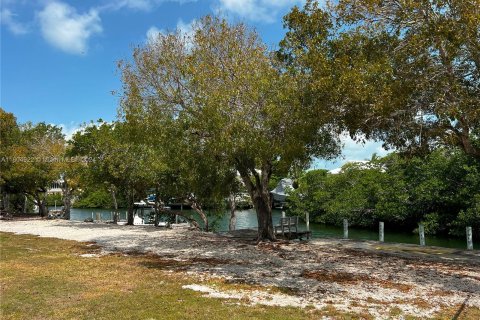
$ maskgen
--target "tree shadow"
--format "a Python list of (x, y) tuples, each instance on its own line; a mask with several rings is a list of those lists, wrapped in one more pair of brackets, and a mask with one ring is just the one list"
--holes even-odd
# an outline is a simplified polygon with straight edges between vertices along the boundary
[(460, 315), (461, 315), (465, 308), (467, 303), (471, 296), (470, 295), (468, 296), (467, 297), (462, 304), (459, 309), (453, 317), (452, 320), (456, 320), (459, 319)]

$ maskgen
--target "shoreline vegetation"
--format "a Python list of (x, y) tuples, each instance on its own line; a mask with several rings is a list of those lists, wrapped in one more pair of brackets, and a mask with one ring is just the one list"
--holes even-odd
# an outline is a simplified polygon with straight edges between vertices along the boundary
[[(100, 208), (72, 208), (71, 218), (70, 221), (104, 223), (109, 224), (113, 223), (111, 218), (113, 214), (112, 209)], [(468, 244), (465, 240), (465, 236), (453, 235), (426, 235), (426, 245), (429, 246), (462, 250), (467, 249)], [(398, 229), (393, 226), (388, 226), (385, 230), (385, 235), (384, 242), (387, 243), (404, 245), (413, 244), (419, 244), (419, 237), (418, 230), (414, 230), (409, 233), (400, 228)], [(345, 236), (343, 226), (313, 221), (309, 225), (312, 239), (324, 238), (341, 239)], [(355, 241), (378, 241), (378, 226), (374, 228), (369, 227), (349, 226), (349, 235), (348, 239)], [(216, 216), (210, 216), (207, 210), (208, 219), (212, 219), (211, 231), (215, 233), (224, 233), (228, 231), (229, 227), (229, 212), (225, 210), (224, 217)], [(242, 220), (234, 227), (240, 231), (247, 229), (254, 229), (254, 221), (245, 221), (245, 213), (249, 216), (254, 215), (254, 210), (237, 211), (236, 215)], [(43, 219), (35, 213), (17, 214), (5, 216), (0, 216), (0, 220)], [(119, 218), (120, 224), (125, 224), (127, 213), (127, 208), (119, 208)], [(181, 213), (190, 212), (186, 216), (194, 219), (195, 211), (189, 208)], [(479, 246), (478, 241), (475, 234), (473, 240), (473, 249), (478, 250)], [(274, 222), (278, 220), (281, 211), (277, 209), (273, 214), (273, 218)], [(305, 231), (306, 227), (305, 221), (300, 220), (299, 229)], [(149, 221), (145, 225), (155, 225), (151, 221), (151, 217), (154, 214), (152, 209)], [(176, 219), (174, 217), (168, 220), (169, 224), (175, 223)], [(171, 215), (161, 217), (161, 221), (168, 219)], [(50, 219), (62, 219), (53, 215)], [(179, 212), (173, 209), (172, 213)], [(101, 220), (96, 220), (99, 216)]]
[(64, 319), (75, 318), (95, 318), (114, 319), (126, 314), (133, 318), (167, 319), (209, 317), (213, 319), (231, 318), (236, 319), (316, 319), (322, 316), (337, 319), (472, 319), (480, 317), (480, 255), (478, 251), (463, 251), (443, 248), (325, 239), (303, 242), (256, 243), (253, 239), (221, 236), (206, 232), (97, 224), (58, 220), (29, 220), (0, 221), (1, 253), (1, 310), (3, 319), (38, 318)]

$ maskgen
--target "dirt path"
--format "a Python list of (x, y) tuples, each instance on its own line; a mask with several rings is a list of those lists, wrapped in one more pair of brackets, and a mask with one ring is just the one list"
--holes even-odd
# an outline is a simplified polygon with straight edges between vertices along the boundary
[(258, 303), (320, 308), (333, 307), (339, 310), (368, 313), (377, 318), (385, 318), (396, 314), (413, 315), (421, 318), (434, 316), (447, 309), (480, 306), (480, 253), (430, 247), (423, 248), (412, 245), (382, 244), (375, 242), (359, 242), (328, 239), (321, 239), (308, 242), (254, 243), (208, 233), (184, 230), (169, 230), (151, 227), (135, 227), (53, 220), (35, 220), (31, 221), (0, 221), (0, 231), (32, 234), (42, 236), (81, 241), (93, 241), (101, 245), (105, 253), (114, 251), (152, 253), (158, 256), (157, 262), (159, 266), (171, 265), (173, 269), (188, 272), (200, 277), (223, 277), (227, 282), (254, 284), (264, 287), (275, 287), (288, 294), (268, 294), (264, 292), (223, 292), (197, 284), (192, 284), (189, 289), (203, 291), (207, 295), (242, 299), (247, 294), (251, 302)]

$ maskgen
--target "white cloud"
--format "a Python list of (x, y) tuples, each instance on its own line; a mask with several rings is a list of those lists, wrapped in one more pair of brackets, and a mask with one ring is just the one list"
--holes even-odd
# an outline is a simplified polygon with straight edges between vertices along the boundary
[(28, 29), (25, 25), (21, 23), (16, 20), (16, 15), (6, 8), (2, 8), (0, 12), (0, 24), (2, 24), (6, 26), (12, 33), (16, 35), (20, 35), (28, 33)]
[(314, 161), (312, 168), (319, 169), (333, 169), (338, 168), (349, 162), (362, 162), (371, 159), (372, 155), (375, 154), (381, 157), (385, 156), (393, 150), (385, 150), (382, 146), (382, 142), (378, 142), (371, 140), (366, 140), (363, 144), (352, 139), (346, 134), (341, 135), (341, 141), (343, 145), (342, 156), (338, 158), (331, 161), (319, 160)]
[(125, 8), (130, 9), (142, 11), (150, 11), (161, 4), (165, 2), (176, 2), (181, 4), (189, 2), (194, 2), (198, 0), (113, 0), (103, 7), (107, 9), (117, 10)]
[(196, 20), (195, 19), (188, 23), (185, 23), (181, 20), (183, 19), (179, 19), (177, 23), (177, 30), (178, 30), (183, 34), (188, 37), (192, 37), (194, 34), (194, 26), (196, 22)]
[(75, 9), (67, 4), (60, 2), (50, 2), (38, 15), (42, 34), (46, 41), (65, 52), (75, 54), (84, 54), (88, 49), (88, 40), (93, 35), (102, 32), (101, 21), (97, 10), (91, 9), (88, 13), (78, 14)]
[(158, 27), (153, 26), (149, 28), (146, 33), (147, 43), (154, 43), (156, 40), (159, 34), (164, 34), (166, 33), (165, 30), (161, 29), (156, 28)]
[(344, 145), (343, 153), (346, 159), (345, 163), (349, 160), (351, 161), (355, 161), (370, 160), (371, 156), (375, 153), (379, 156), (383, 156), (387, 155), (390, 151), (385, 150), (382, 146), (382, 142), (377, 142), (372, 140), (368, 140), (363, 144), (354, 140), (347, 135), (342, 135), (341, 140)]
[(277, 17), (280, 10), (287, 9), (296, 5), (301, 5), (306, 1), (302, 0), (219, 0), (219, 4), (216, 10), (221, 13), (232, 13), (241, 17), (254, 21), (262, 21), (268, 23), (274, 22)]
[[(196, 22), (196, 20), (195, 19), (188, 23), (186, 23), (181, 19), (179, 19), (176, 26), (176, 30), (177, 30), (181, 32), (184, 36), (188, 38), (192, 38), (194, 33), (194, 26)], [(167, 34), (168, 32), (164, 29), (160, 29), (154, 26), (153, 26), (148, 29), (146, 33), (147, 43), (154, 43), (157, 38), (159, 34)]]
[(154, 5), (154, 4), (159, 1), (149, 0), (125, 0), (121, 1), (115, 1), (114, 4), (118, 9), (126, 7), (127, 8), (140, 10), (144, 11), (148, 11), (151, 10)]
[[(58, 124), (57, 126), (61, 128), (62, 129), (62, 133), (65, 135), (66, 139), (67, 140), (71, 140), (72, 136), (77, 132), (82, 130), (82, 126), (77, 124), (73, 122), (69, 123), (71, 124)], [(55, 125), (57, 124), (53, 124), (51, 125)]]

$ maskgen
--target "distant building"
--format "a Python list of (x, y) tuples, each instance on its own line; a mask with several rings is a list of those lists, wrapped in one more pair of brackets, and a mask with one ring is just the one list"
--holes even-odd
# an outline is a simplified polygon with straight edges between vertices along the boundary
[(47, 190), (47, 194), (54, 194), (58, 193), (62, 194), (63, 192), (64, 181), (63, 178), (61, 178), (57, 180), (51, 183), (51, 184)]

